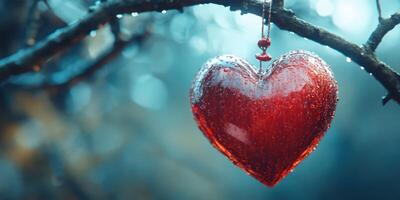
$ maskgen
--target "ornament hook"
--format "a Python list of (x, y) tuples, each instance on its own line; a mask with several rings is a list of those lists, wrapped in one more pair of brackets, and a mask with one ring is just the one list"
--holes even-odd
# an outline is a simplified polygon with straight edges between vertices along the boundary
[(269, 10), (267, 20), (267, 28), (268, 26), (267, 33), (267, 37), (265, 37), (265, 31), (264, 27), (265, 15), (267, 0), (264, 0), (263, 5), (262, 15), (261, 32), (261, 38), (258, 42), (258, 46), (262, 51), (262, 53), (256, 55), (256, 59), (260, 61), (259, 75), (260, 74), (261, 74), (263, 70), (262, 63), (265, 62), (270, 61), (272, 58), (267, 52), (268, 47), (271, 45), (270, 35), (271, 27), (271, 21), (272, 5), (272, 1), (274, 0), (270, 0), (269, 5)]

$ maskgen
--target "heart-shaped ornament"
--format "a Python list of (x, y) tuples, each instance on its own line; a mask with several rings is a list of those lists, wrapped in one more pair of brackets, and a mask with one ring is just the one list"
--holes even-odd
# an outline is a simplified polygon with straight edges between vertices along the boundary
[(197, 74), (190, 92), (192, 111), (200, 129), (209, 140), (213, 146), (229, 158), (232, 162), (267, 186), (273, 186), (290, 172), (308, 155), (314, 150), (322, 137), (329, 127), (333, 117), (338, 97), (338, 89), (337, 84), (329, 67), (323, 60), (314, 54), (304, 51), (291, 51), (277, 60), (269, 67), (268, 71), (260, 74), (256, 72), (255, 68), (239, 57), (228, 55), (215, 58), (206, 63)]

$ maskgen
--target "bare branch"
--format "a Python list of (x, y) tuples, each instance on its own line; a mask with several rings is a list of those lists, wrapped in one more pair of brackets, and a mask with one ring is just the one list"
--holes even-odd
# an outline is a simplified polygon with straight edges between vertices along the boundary
[(400, 12), (394, 13), (396, 14), (391, 15), (391, 17), (386, 19), (382, 19), (376, 28), (372, 33), (369, 38), (365, 46), (369, 51), (374, 52), (379, 44), (380, 44), (384, 36), (396, 26), (399, 24), (400, 24)]
[[(253, 0), (235, 0), (231, 1), (219, 0), (160, 0), (156, 1), (140, 0), (125, 0), (123, 1), (110, 1), (102, 4), (101, 6), (78, 23), (60, 30), (48, 37), (48, 39), (35, 45), (35, 46), (29, 49), (21, 51), (11, 56), (0, 61), (0, 81), (4, 81), (11, 76), (33, 71), (35, 65), (40, 65), (47, 61), (48, 59), (61, 52), (82, 39), (91, 31), (95, 29), (100, 25), (109, 22), (116, 15), (122, 13), (157, 11), (176, 9), (180, 10), (184, 7), (201, 4), (212, 3), (225, 6), (230, 6), (230, 10), (240, 10), (244, 13), (251, 13), (261, 16), (262, 1)], [(274, 0), (275, 5), (272, 12), (272, 22), (277, 25), (280, 29), (290, 31), (321, 44), (326, 45), (340, 52), (365, 68), (366, 71), (371, 74), (389, 91), (390, 97), (400, 103), (400, 75), (393, 70), (387, 65), (376, 58), (377, 57), (366, 48), (361, 47), (342, 38), (326, 30), (316, 26), (296, 17), (292, 11), (283, 8), (283, 0)], [(370, 37), (378, 39), (371, 39), (367, 46), (374, 50), (385, 34), (393, 28), (400, 19), (398, 12), (390, 18), (381, 22), (376, 30)]]
[(134, 36), (128, 40), (117, 39), (114, 43), (114, 44), (110, 51), (107, 52), (102, 55), (93, 62), (89, 63), (87, 67), (80, 73), (76, 75), (71, 77), (71, 78), (64, 82), (59, 84), (55, 84), (47, 83), (40, 88), (61, 89), (63, 89), (68, 88), (74, 85), (83, 80), (85, 80), (90, 77), (97, 71), (116, 57), (130, 44), (137, 43), (143, 41), (148, 35), (148, 33), (144, 33), (146, 34), (142, 34)]
[(132, 44), (140, 44), (150, 35), (150, 31), (146, 31), (146, 32), (132, 36), (126, 40), (119, 38), (117, 38), (110, 50), (105, 52), (93, 61), (81, 63), (82, 67), (84, 70), (68, 78), (67, 80), (60, 83), (54, 83), (51, 81), (47, 81), (39, 85), (34, 86), (30, 86), (15, 84), (10, 84), (13, 89), (38, 91), (39, 90), (48, 90), (52, 92), (62, 91), (69, 88), (73, 86), (81, 81), (89, 79), (100, 69), (108, 63), (114, 59), (128, 46)]

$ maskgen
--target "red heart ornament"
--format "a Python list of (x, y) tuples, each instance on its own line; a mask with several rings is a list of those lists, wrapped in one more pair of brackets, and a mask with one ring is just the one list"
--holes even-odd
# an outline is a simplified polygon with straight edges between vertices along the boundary
[(206, 63), (197, 74), (190, 92), (192, 111), (200, 129), (209, 140), (213, 146), (229, 158), (232, 162), (267, 186), (273, 186), (290, 172), (308, 155), (314, 150), (322, 137), (329, 127), (333, 117), (336, 106), (338, 89), (337, 84), (329, 67), (323, 60), (314, 54), (304, 51), (291, 51), (277, 60), (270, 66), (268, 71), (258, 75), (255, 68), (239, 57), (228, 55), (215, 58)]

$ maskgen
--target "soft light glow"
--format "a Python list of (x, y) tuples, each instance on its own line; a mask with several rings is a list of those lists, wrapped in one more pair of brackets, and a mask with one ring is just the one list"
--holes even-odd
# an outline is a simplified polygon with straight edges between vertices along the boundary
[(371, 4), (367, 3), (361, 0), (338, 0), (335, 11), (333, 14), (333, 21), (336, 26), (342, 30), (346, 32), (353, 33), (362, 33), (366, 31), (370, 27), (372, 19), (372, 15), (373, 11), (372, 12)]
[(201, 37), (197, 36), (193, 36), (190, 40), (189, 43), (191, 47), (195, 50), (196, 50), (197, 53), (201, 54), (206, 52), (207, 50), (207, 42)]
[(167, 100), (168, 92), (167, 94), (167, 89), (163, 81), (149, 74), (141, 75), (137, 80), (135, 80), (132, 86), (131, 93), (131, 98), (134, 102), (143, 107), (155, 110), (160, 108), (164, 106)]
[(334, 5), (331, 0), (319, 0), (316, 2), (315, 9), (319, 16), (329, 16), (333, 14), (334, 10)]
[(89, 104), (92, 96), (92, 91), (89, 85), (88, 85), (84, 83), (81, 83), (71, 88), (70, 93), (70, 97), (67, 102), (67, 104), (69, 108), (72, 112), (77, 112), (79, 111)]

